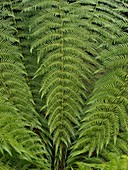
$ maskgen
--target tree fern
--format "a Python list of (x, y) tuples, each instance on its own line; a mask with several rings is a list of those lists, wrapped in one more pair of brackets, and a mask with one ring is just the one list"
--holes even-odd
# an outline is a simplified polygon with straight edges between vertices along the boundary
[(2, 0), (0, 3), (1, 14), (0, 35), (0, 121), (1, 130), (0, 135), (1, 140), (0, 151), (0, 166), (4, 169), (82, 169), (86, 170), (99, 169), (119, 169), (123, 170), (127, 169), (128, 139), (128, 115), (127, 117), (128, 105), (128, 84), (127, 35), (127, 11), (128, 1), (126, 0), (59, 0), (49, 0), (45, 1), (41, 0), (36, 1), (32, 0), (20, 0), (16, 1), (12, 0)]
[[(74, 150), (72, 154), (73, 157), (88, 151), (90, 157), (96, 150), (97, 156), (101, 152), (102, 154), (102, 149), (108, 145), (113, 143), (118, 148), (124, 141), (125, 150), (124, 148), (123, 153), (127, 153), (127, 140), (127, 135), (125, 143), (125, 138), (120, 142), (120, 137), (119, 137), (121, 132), (128, 132), (128, 120), (127, 109), (128, 101), (127, 77), (128, 75), (127, 64), (127, 48), (124, 47), (128, 45), (127, 44), (119, 41), (118, 38), (118, 43), (108, 51), (105, 50), (101, 55), (102, 56), (97, 58), (101, 58), (103, 62), (103, 67), (99, 71), (104, 69), (104, 74), (97, 82), (95, 86), (94, 91), (90, 100), (88, 103), (91, 107), (86, 111), (86, 115), (83, 121), (82, 126), (79, 133), (80, 133), (78, 141), (74, 147)], [(120, 144), (118, 146), (118, 141)], [(123, 144), (122, 147), (123, 149)]]
[[(75, 136), (75, 126), (79, 125), (80, 113), (82, 110), (82, 105), (84, 105), (83, 99), (87, 98), (86, 97), (86, 91), (88, 91), (88, 86), (87, 86), (90, 82), (89, 80), (92, 74), (93, 67), (90, 66), (97, 63), (88, 54), (88, 52), (92, 53), (96, 53), (95, 49), (91, 47), (93, 42), (87, 41), (86, 34), (86, 30), (82, 28), (78, 31), (78, 24), (79, 18), (72, 14), (74, 9), (68, 2), (62, 1), (40, 1), (40, 2), (29, 7), (24, 10), (32, 10), (33, 8), (37, 9), (38, 13), (32, 20), (30, 27), (31, 32), (35, 39), (32, 44), (31, 49), (31, 53), (36, 47), (38, 59), (37, 60), (40, 66), (36, 73), (35, 77), (42, 75), (43, 77), (42, 82), (42, 86), (40, 90), (42, 98), (46, 98), (46, 115), (48, 118), (48, 124), (50, 128), (50, 131), (53, 137), (53, 147), (55, 147), (55, 165), (59, 163), (59, 159), (62, 163), (66, 153), (65, 151), (69, 147), (71, 143), (71, 139)], [(83, 43), (85, 39), (87, 43)], [(86, 82), (86, 86), (85, 86), (84, 82)], [(86, 49), (86, 52), (83, 50)]]
[(45, 147), (38, 136), (31, 130), (38, 127), (41, 131), (41, 125), (39, 121), (39, 117), (35, 110), (33, 106), (33, 102), (30, 90), (24, 78), (26, 75), (25, 69), (21, 61), (22, 56), (18, 49), (14, 44), (19, 42), (14, 36), (16, 29), (12, 24), (14, 19), (14, 15), (10, 8), (11, 8), (11, 1), (10, 4), (4, 1), (6, 3), (2, 3), (1, 9), (2, 13), (1, 12), (0, 39), (0, 45), (1, 49), (0, 54), (0, 122), (1, 130), (0, 134), (1, 142), (0, 148), (1, 154), (2, 159), (6, 151), (11, 157), (16, 154), (19, 160), (26, 160), (31, 163), (28, 164), (30, 165), (34, 164), (31, 162), (36, 162), (36, 166), (40, 165), (47, 169), (49, 165), (46, 158), (48, 153), (45, 151)]

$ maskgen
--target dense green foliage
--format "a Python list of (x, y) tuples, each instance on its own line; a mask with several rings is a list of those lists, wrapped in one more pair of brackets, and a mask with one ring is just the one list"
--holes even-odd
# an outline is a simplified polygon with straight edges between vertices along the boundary
[(30, 169), (45, 170), (127, 170), (128, 168), (128, 0), (28, 0), (1, 0), (0, 5), (0, 109), (0, 170), (28, 170)]

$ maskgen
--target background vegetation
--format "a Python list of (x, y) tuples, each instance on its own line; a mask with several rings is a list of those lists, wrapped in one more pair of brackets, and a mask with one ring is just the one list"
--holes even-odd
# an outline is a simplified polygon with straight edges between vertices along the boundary
[(0, 102), (0, 170), (65, 170), (128, 170), (128, 0), (1, 0), (0, 5)]

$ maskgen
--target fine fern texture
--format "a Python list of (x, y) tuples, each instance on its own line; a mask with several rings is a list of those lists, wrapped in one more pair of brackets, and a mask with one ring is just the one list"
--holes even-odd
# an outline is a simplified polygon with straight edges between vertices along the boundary
[[(108, 162), (99, 161), (95, 159), (95, 163), (89, 163), (77, 162), (78, 168), (75, 169), (78, 170), (93, 170), (93, 168), (97, 169), (98, 170), (127, 170), (128, 168), (128, 157), (125, 155), (121, 155), (121, 156), (111, 153), (109, 153), (108, 158)], [(74, 168), (71, 169), (74, 170)]]
[[(22, 56), (19, 52), (17, 47), (15, 44), (19, 42), (15, 37), (16, 30), (12, 23), (15, 18), (11, 9), (11, 3), (9, 4), (4, 1), (6, 3), (2, 3), (1, 8), (2, 13), (1, 13), (0, 36), (0, 45), (1, 49), (0, 54), (0, 129), (1, 127), (0, 136), (0, 154), (2, 157), (2, 161), (9, 161), (14, 154), (19, 159), (27, 160), (29, 165), (33, 164), (32, 161), (36, 162), (37, 166), (41, 164), (41, 165), (47, 169), (48, 165), (47, 161), (43, 156), (48, 154), (45, 151), (45, 147), (38, 136), (32, 130), (33, 128), (37, 128), (41, 129), (41, 125), (38, 119), (39, 117), (34, 109), (33, 105), (33, 101), (29, 87), (27, 85), (25, 78), (26, 74), (25, 69), (21, 61)], [(6, 152), (11, 156), (6, 160), (7, 156), (5, 158)], [(19, 170), (19, 163), (17, 160), (17, 167)]]
[(42, 76), (42, 80), (40, 92), (41, 92), (41, 97), (46, 99), (46, 104), (42, 108), (46, 109), (46, 115), (48, 118), (48, 123), (53, 139), (53, 147), (55, 147), (55, 167), (59, 160), (64, 161), (66, 154), (65, 150), (70, 146), (71, 142), (75, 135), (75, 128), (79, 125), (80, 115), (82, 111), (83, 101), (87, 98), (86, 94), (88, 91), (88, 85), (90, 85), (90, 81), (92, 74), (93, 69), (92, 65), (96, 65), (95, 60), (87, 53), (95, 54), (96, 50), (93, 48), (95, 44), (93, 42), (89, 42), (86, 30), (81, 27), (78, 31), (78, 24), (79, 18), (70, 12), (74, 10), (72, 6), (68, 2), (62, 1), (40, 1), (40, 3), (29, 7), (24, 10), (31, 10), (34, 8), (38, 10), (38, 14), (33, 17), (30, 23), (30, 30), (32, 35), (30, 35), (35, 38), (30, 49), (32, 53), (35, 48), (36, 49), (38, 58), (37, 57), (37, 61), (40, 65), (40, 66), (35, 75), (35, 77)]
[[(111, 151), (114, 149), (114, 153), (118, 149), (118, 153), (127, 154), (128, 152), (128, 137), (126, 134), (124, 138), (121, 137), (123, 133), (127, 134), (128, 130), (128, 117), (127, 113), (128, 107), (128, 55), (127, 57), (128, 51), (127, 44), (126, 42), (128, 37), (126, 34), (125, 37), (118, 38), (116, 45), (112, 46), (108, 51), (105, 50), (101, 55), (101, 57), (97, 57), (103, 61), (103, 65), (101, 69), (96, 73), (105, 72), (103, 76), (98, 80), (96, 84), (90, 100), (87, 104), (91, 105), (85, 114), (86, 114), (79, 132), (79, 137), (78, 142), (74, 145), (73, 150), (74, 150), (71, 155), (71, 159), (76, 156), (76, 160), (81, 153), (81, 159), (83, 153), (88, 153), (89, 157), (93, 155), (96, 151), (97, 157), (100, 153), (104, 153), (103, 149), (104, 147)], [(121, 40), (124, 39), (124, 41)]]
[[(98, 155), (103, 152), (104, 147), (108, 147), (110, 151), (114, 147), (120, 150), (118, 143), (120, 140), (120, 136), (119, 138), (121, 132), (127, 132), (128, 128), (128, 117), (127, 113), (128, 99), (127, 101), (128, 95), (127, 81), (128, 71), (128, 56), (127, 39), (128, 35), (122, 28), (122, 23), (126, 28), (127, 18), (123, 18), (121, 13), (117, 12), (120, 5), (116, 2), (110, 5), (108, 2), (104, 2), (98, 1), (96, 8), (93, 14), (92, 21), (93, 25), (94, 23), (95, 15), (100, 12), (101, 17), (100, 18), (100, 27), (102, 27), (102, 32), (107, 31), (107, 37), (113, 40), (112, 41), (108, 39), (108, 42), (103, 39), (103, 32), (100, 36), (102, 40), (111, 44), (106, 44), (100, 53), (100, 57), (98, 56), (97, 58), (102, 65), (99, 70), (95, 71), (95, 75), (101, 78), (97, 82), (93, 91), (92, 96), (89, 100), (88, 104), (89, 108), (85, 112), (85, 116), (82, 121), (82, 125), (79, 130), (79, 137), (77, 142), (72, 148), (71, 154), (68, 160), (68, 164), (77, 160), (85, 159), (86, 155), (90, 157), (94, 155)], [(113, 17), (114, 23), (118, 24), (118, 27), (114, 27), (115, 32), (109, 34), (109, 30), (104, 27), (105, 24), (110, 24), (110, 28), (113, 28), (109, 22), (107, 17), (103, 22), (102, 17), (106, 17), (101, 14), (106, 12), (113, 15), (112, 19)], [(123, 153), (127, 154), (128, 138), (121, 140), (124, 145)], [(112, 8), (114, 7), (114, 11), (114, 16), (112, 13), (112, 9), (104, 8), (100, 11), (102, 6), (108, 6)], [(96, 26), (99, 25), (97, 20)], [(120, 4), (122, 9), (123, 10), (122, 4)], [(84, 5), (87, 3), (83, 3), (83, 7)]]
[(128, 17), (128, 0), (37, 0), (1, 0), (0, 5), (0, 109), (0, 169), (15, 170), (65, 170), (128, 170)]

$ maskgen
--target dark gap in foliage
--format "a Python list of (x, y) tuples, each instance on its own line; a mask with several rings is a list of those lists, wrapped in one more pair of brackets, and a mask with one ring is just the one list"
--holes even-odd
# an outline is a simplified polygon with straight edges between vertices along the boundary
[(128, 33), (128, 27), (122, 27), (122, 29), (121, 27), (122, 31)]
[(96, 4), (91, 4), (90, 2), (90, 4), (85, 2), (80, 2), (79, 4), (82, 6), (90, 6), (91, 5), (92, 7), (96, 7)]
[(68, 0), (66, 1), (70, 3), (70, 4), (76, 2), (76, 0)]
[(112, 3), (110, 3), (106, 1), (98, 1), (99, 6), (101, 4), (102, 4), (106, 6), (106, 8), (110, 7), (111, 8), (116, 9), (116, 6)]
[(122, 12), (122, 14), (126, 17), (128, 17), (128, 12)]

